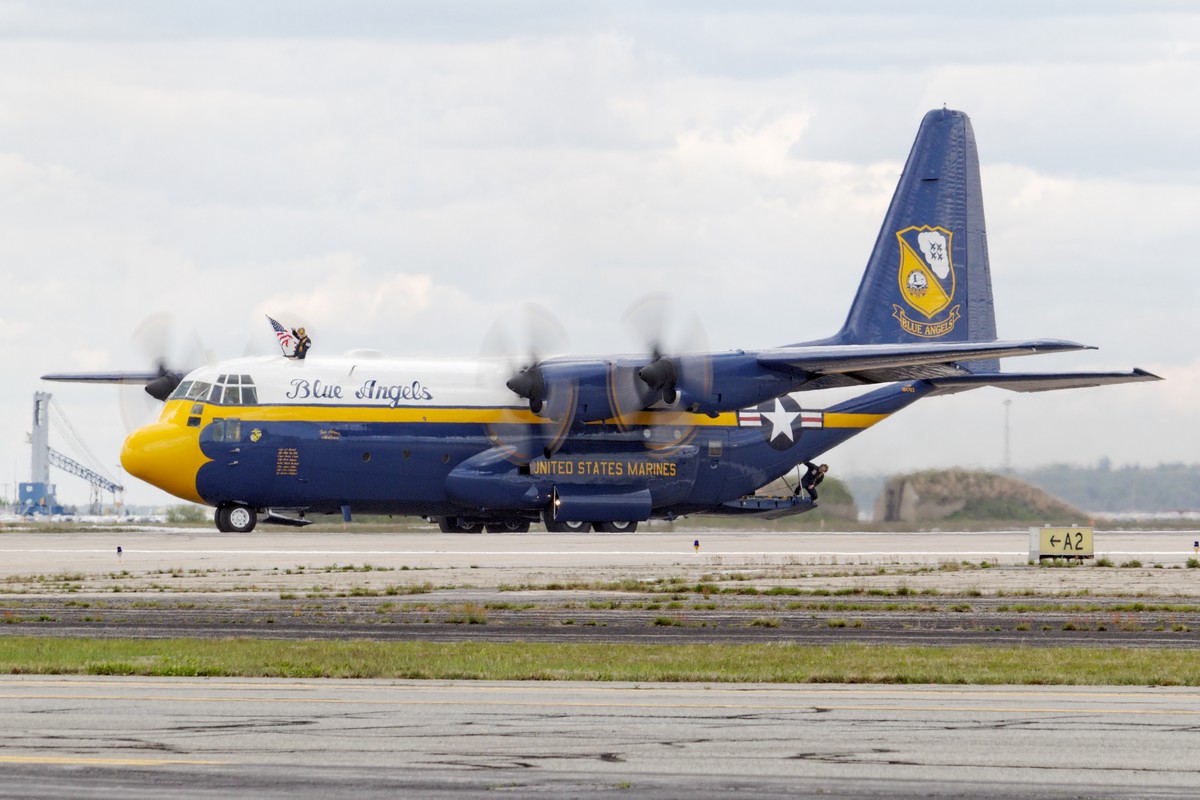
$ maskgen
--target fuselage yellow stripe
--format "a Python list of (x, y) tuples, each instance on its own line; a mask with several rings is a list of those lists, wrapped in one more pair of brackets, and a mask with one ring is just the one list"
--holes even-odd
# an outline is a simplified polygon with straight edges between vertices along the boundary
[[(408, 407), (290, 405), (225, 406), (203, 403), (200, 415), (205, 422), (213, 418), (237, 418), (244, 421), (344, 423), (351, 422), (497, 424), (559, 424), (554, 420), (541, 417), (521, 408), (477, 407)], [(622, 421), (628, 425), (737, 426), (737, 418), (735, 413), (725, 413), (713, 418), (703, 414), (665, 411), (661, 412), (644, 412), (625, 416)], [(172, 418), (189, 416), (195, 401), (178, 400), (169, 403), (163, 414)], [(605, 420), (606, 424), (616, 424), (616, 420)]]
[(836, 413), (825, 412), (824, 417), (824, 428), (867, 428), (889, 417), (889, 414)]
[[(244, 421), (283, 422), (350, 423), (356, 422), (482, 424), (498, 425), (513, 424), (560, 424), (554, 420), (537, 416), (523, 408), (481, 407), (424, 407), (402, 406), (395, 407), (328, 405), (280, 405), (226, 406), (203, 403), (201, 414), (191, 414), (196, 401), (176, 400), (166, 404), (163, 419), (182, 424), (188, 416), (201, 416), (204, 424), (215, 418), (237, 418)], [(712, 416), (674, 411), (644, 411), (604, 421), (606, 425), (620, 424), (626, 427), (652, 425), (675, 425), (691, 427), (738, 427), (738, 417), (733, 411)], [(825, 428), (868, 428), (887, 418), (891, 414), (874, 414), (827, 412), (823, 416)]]

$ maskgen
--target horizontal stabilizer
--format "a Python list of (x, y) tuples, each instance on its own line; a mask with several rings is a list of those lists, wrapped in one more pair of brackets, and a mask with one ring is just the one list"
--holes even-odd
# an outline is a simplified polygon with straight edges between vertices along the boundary
[(796, 345), (759, 351), (757, 361), (765, 367), (810, 376), (810, 382), (799, 388), (803, 390), (920, 379), (969, 376), (970, 372), (957, 362), (1092, 349), (1074, 341), (1048, 340), (853, 345)]
[(1137, 368), (1129, 372), (1022, 373), (1003, 373), (953, 376), (931, 379), (927, 382), (935, 386), (935, 395), (948, 394), (986, 386), (1001, 388), (1019, 392), (1034, 392), (1160, 380), (1160, 376)]

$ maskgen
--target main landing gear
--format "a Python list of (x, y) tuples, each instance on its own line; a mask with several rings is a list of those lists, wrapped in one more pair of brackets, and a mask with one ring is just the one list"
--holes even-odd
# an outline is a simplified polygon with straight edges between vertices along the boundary
[(598, 532), (607, 533), (631, 533), (636, 532), (639, 524), (635, 521), (630, 521), (626, 522), (599, 522), (595, 523), (595, 528)]
[[(526, 519), (493, 520), (487, 521), (478, 518), (450, 517), (443, 516), (429, 519), (437, 522), (440, 531), (444, 533), (524, 533), (530, 531), (530, 521)], [(604, 533), (632, 533), (637, 531), (638, 522), (592, 522), (555, 520), (548, 514), (544, 514), (542, 520), (546, 531), (554, 533), (587, 533), (593, 530)]]
[(593, 530), (603, 533), (632, 533), (637, 530), (638, 522), (590, 522), (555, 520), (550, 512), (546, 510), (543, 514), (543, 524), (548, 532), (557, 533), (587, 533)]
[(457, 517), (438, 517), (437, 520), (440, 531), (444, 533), (479, 533), (483, 532), (483, 523), (465, 521)]
[(591, 522), (567, 521), (556, 521), (548, 517), (543, 520), (546, 530), (553, 533), (587, 533), (591, 531), (593, 526)]
[(485, 531), (489, 533), (522, 533), (529, 531), (529, 522), (525, 520), (511, 520), (499, 522), (487, 522), (459, 517), (437, 517), (436, 520), (439, 526), (440, 531), (444, 533), (481, 533)]
[(498, 523), (489, 523), (484, 526), (488, 533), (524, 533), (529, 531), (530, 527), (530, 523), (526, 520), (520, 521), (509, 521)]
[(225, 504), (215, 509), (214, 518), (218, 531), (226, 533), (249, 533), (254, 529), (257, 521), (257, 513), (253, 508), (240, 504)]

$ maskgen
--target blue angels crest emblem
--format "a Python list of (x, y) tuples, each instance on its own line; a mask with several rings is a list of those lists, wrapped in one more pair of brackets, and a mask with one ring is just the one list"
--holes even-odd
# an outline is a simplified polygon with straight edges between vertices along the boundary
[[(900, 254), (898, 273), (900, 295), (908, 306), (919, 315), (914, 318), (901, 305), (893, 304), (893, 315), (905, 331), (926, 338), (937, 338), (951, 332), (960, 316), (961, 305), (953, 305), (956, 287), (955, 272), (952, 261), (951, 248), (953, 233), (943, 227), (911, 226), (896, 233)], [(948, 308), (948, 312), (942, 317), (937, 316)]]

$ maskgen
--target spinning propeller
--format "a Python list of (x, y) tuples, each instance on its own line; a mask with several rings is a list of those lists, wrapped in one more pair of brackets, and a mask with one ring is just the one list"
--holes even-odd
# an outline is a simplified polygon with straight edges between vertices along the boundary
[[(624, 322), (645, 345), (648, 355), (598, 359), (544, 359), (542, 354), (563, 350), (567, 334), (553, 314), (543, 307), (528, 304), (499, 318), (485, 339), (483, 374), (490, 375), (484, 383), (493, 389), (503, 383), (504, 390), (495, 402), (501, 408), (487, 428), (494, 444), (510, 449), (510, 460), (525, 464), (541, 455), (549, 459), (559, 449), (575, 424), (613, 419), (621, 431), (637, 430), (646, 447), (659, 450), (680, 446), (692, 437), (697, 419), (695, 412), (711, 393), (712, 369), (703, 328), (694, 316), (678, 325), (664, 293), (642, 298), (624, 316)], [(525, 402), (525, 408), (510, 406), (513, 396)]]
[(509, 458), (518, 463), (527, 463), (538, 456), (551, 457), (561, 446), (574, 421), (578, 397), (578, 386), (575, 380), (561, 375), (550, 378), (544, 373), (543, 354), (565, 350), (567, 335), (561, 323), (547, 308), (534, 304), (526, 304), (501, 316), (492, 326), (484, 342), (483, 384), (489, 389), (495, 389), (501, 381), (507, 398), (515, 395), (526, 402), (526, 408), (513, 408), (503, 400), (494, 420), (487, 424), (488, 435), (493, 443), (510, 451)]
[(693, 434), (696, 405), (710, 394), (712, 383), (711, 359), (707, 353), (707, 337), (697, 316), (682, 318), (672, 311), (669, 297), (664, 293), (652, 293), (635, 302), (623, 316), (622, 321), (644, 345), (650, 357), (647, 364), (644, 359), (615, 361), (610, 371), (609, 390), (618, 425), (624, 429), (645, 423), (644, 433), (648, 448), (661, 449), (681, 444)]
[(200, 339), (194, 332), (180, 333), (178, 323), (173, 314), (163, 312), (146, 317), (137, 327), (131, 337), (133, 346), (151, 366), (152, 371), (141, 387), (127, 383), (122, 388), (119, 395), (119, 404), (124, 426), (130, 432), (152, 421), (161, 410), (162, 404), (178, 386), (184, 375), (211, 360)]

